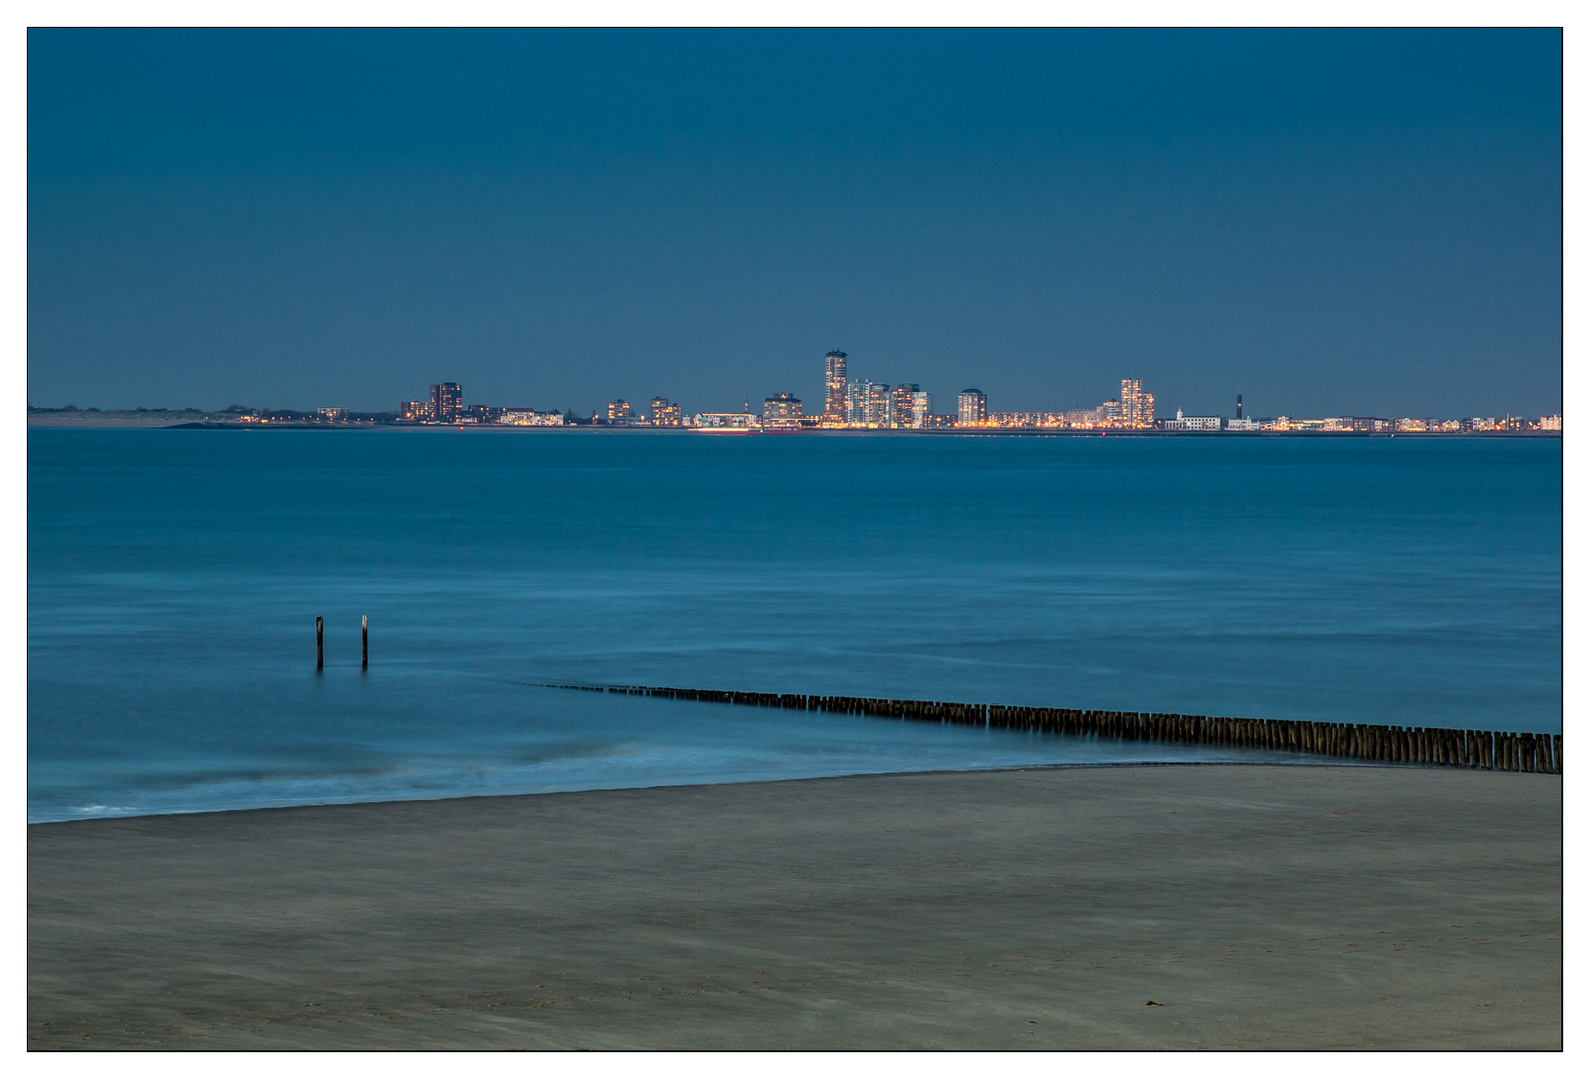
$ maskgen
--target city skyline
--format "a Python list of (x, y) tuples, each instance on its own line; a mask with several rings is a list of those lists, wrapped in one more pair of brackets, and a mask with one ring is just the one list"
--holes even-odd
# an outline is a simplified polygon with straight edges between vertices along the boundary
[[(1187, 414), (1178, 406), (1174, 416), (1158, 416), (1154, 393), (1137, 375), (1120, 379), (1120, 394), (1093, 407), (1057, 411), (989, 409), (988, 394), (971, 386), (955, 394), (953, 412), (933, 412), (934, 396), (916, 383), (885, 384), (850, 374), (848, 353), (832, 349), (823, 357), (824, 395), (818, 412), (806, 413), (804, 402), (790, 391), (776, 391), (763, 398), (761, 411), (753, 412), (748, 394), (739, 412), (690, 411), (680, 402), (653, 395), (645, 412), (625, 398), (614, 398), (590, 414), (525, 406), (466, 403), (461, 383), (431, 383), (427, 397), (401, 401), (396, 411), (354, 414), (342, 406), (320, 406), (312, 412), (247, 408), (236, 404), (220, 411), (225, 421), (238, 425), (307, 419), (316, 423), (372, 423), (530, 427), (598, 426), (696, 429), (709, 432), (794, 432), (814, 430), (952, 432), (1228, 433), (1447, 434), (1562, 430), (1562, 415), (1445, 418), (1429, 416), (1389, 417), (1357, 414), (1333, 417), (1255, 416), (1246, 411), (1242, 393), (1235, 394), (1232, 416)], [(79, 411), (74, 407), (50, 410), (30, 406), (30, 415)]]
[(1561, 410), (1561, 34), (1558, 30), (1220, 31), (30, 31), (28, 35), (28, 396), (36, 405), (289, 404), (387, 410), (444, 372), (487, 400), (595, 409), (621, 386), (731, 411), (764, 386), (823, 401), (807, 357), (842, 341), (876, 380), (915, 382), (941, 397), (975, 385), (995, 400), (1049, 413), (1093, 404), (1091, 388), (1135, 372), (1173, 409), (1213, 414), (1237, 387), (1268, 414), (1557, 412)]

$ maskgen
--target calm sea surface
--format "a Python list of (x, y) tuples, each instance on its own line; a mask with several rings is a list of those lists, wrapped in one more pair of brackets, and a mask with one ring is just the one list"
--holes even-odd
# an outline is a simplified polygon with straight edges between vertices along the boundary
[[(858, 436), (708, 437), (685, 433), (561, 431), (67, 431), (29, 430), (28, 709), (30, 820), (277, 805), (1066, 762), (1211, 759), (1211, 752), (537, 689), (535, 682), (611, 682), (1542, 731), (1561, 731), (1561, 443), (1520, 439), (1183, 439)], [(314, 672), (314, 616), (327, 618), (327, 668)], [(372, 666), (359, 670), (359, 616), (371, 617)]]

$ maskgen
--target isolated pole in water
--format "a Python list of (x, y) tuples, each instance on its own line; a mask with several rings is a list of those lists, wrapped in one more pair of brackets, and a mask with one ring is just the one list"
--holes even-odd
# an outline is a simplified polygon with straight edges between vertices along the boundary
[(323, 650), (323, 617), (317, 615), (316, 620), (316, 625), (317, 671), (322, 670), (324, 657)]
[(362, 616), (362, 669), (368, 669), (368, 616)]

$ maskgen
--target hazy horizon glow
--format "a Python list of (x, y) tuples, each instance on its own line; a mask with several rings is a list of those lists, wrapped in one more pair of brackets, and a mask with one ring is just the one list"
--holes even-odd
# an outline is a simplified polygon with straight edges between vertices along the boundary
[(962, 386), (983, 388), (994, 411), (1094, 406), (1139, 374), (1162, 413), (1228, 413), (1238, 391), (1251, 415), (1534, 415), (1561, 411), (1562, 34), (1546, 31), (29, 31), (29, 400), (36, 405), (392, 409), (441, 380), (462, 382), (467, 402), (591, 411), (610, 398), (681, 400), (689, 411), (731, 409), (781, 390), (821, 403), (823, 353), (844, 348), (853, 377), (920, 384), (946, 412)]

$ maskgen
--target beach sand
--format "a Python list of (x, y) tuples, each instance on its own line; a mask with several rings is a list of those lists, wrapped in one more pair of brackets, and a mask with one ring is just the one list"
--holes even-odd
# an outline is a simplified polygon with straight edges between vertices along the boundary
[(305, 808), (32, 825), (28, 831), (28, 1044), (30, 1048), (1140, 1048), (1561, 1047), (1562, 784), (1559, 776), (1375, 767), (1163, 766), (924, 774)]

